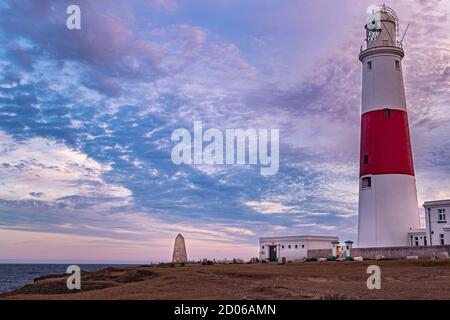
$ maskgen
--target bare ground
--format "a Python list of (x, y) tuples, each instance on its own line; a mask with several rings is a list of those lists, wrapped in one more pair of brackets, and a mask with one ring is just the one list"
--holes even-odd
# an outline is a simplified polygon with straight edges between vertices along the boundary
[[(70, 299), (148, 299), (203, 300), (214, 299), (218, 300), (291, 299), (450, 299), (450, 261), (435, 262), (427, 261), (366, 261), (360, 262), (295, 263), (286, 265), (268, 264), (223, 265), (191, 265), (172, 267), (168, 265), (160, 266), (146, 266), (126, 268), (109, 268), (95, 272), (82, 272), (82, 291), (68, 291), (66, 284), (67, 275), (51, 276), (37, 279), (33, 285), (28, 285), (13, 292), (0, 295), (0, 299)], [(368, 276), (366, 272), (368, 266), (374, 264), (380, 266), (382, 275), (381, 290), (368, 290), (366, 284)]]

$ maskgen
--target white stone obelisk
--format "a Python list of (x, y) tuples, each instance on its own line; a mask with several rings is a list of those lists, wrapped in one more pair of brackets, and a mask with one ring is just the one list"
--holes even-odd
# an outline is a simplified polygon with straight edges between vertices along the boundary
[(172, 262), (175, 263), (186, 263), (187, 261), (187, 255), (185, 242), (184, 237), (180, 234), (179, 233), (175, 240), (174, 248), (173, 253), (173, 257)]

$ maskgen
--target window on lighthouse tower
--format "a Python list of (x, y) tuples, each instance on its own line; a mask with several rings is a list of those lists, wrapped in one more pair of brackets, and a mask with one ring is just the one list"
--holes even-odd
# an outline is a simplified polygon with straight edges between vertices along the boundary
[(362, 180), (362, 188), (364, 189), (373, 187), (372, 186), (372, 182), (371, 177), (364, 177)]

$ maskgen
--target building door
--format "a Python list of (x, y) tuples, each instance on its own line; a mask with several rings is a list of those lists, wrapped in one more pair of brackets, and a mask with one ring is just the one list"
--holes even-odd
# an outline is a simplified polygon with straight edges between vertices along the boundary
[(269, 246), (269, 261), (274, 262), (276, 262), (277, 261), (276, 246)]

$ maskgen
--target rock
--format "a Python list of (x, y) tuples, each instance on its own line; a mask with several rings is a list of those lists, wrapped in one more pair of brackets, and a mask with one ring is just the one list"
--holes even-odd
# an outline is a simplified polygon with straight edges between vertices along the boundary
[(255, 257), (254, 257), (250, 259), (250, 263), (253, 264), (257, 264), (259, 261), (259, 259)]
[(356, 261), (360, 262), (364, 261), (363, 257), (354, 257), (353, 260)]
[(439, 260), (449, 260), (450, 258), (448, 253), (446, 252), (440, 252), (436, 254), (436, 259)]

